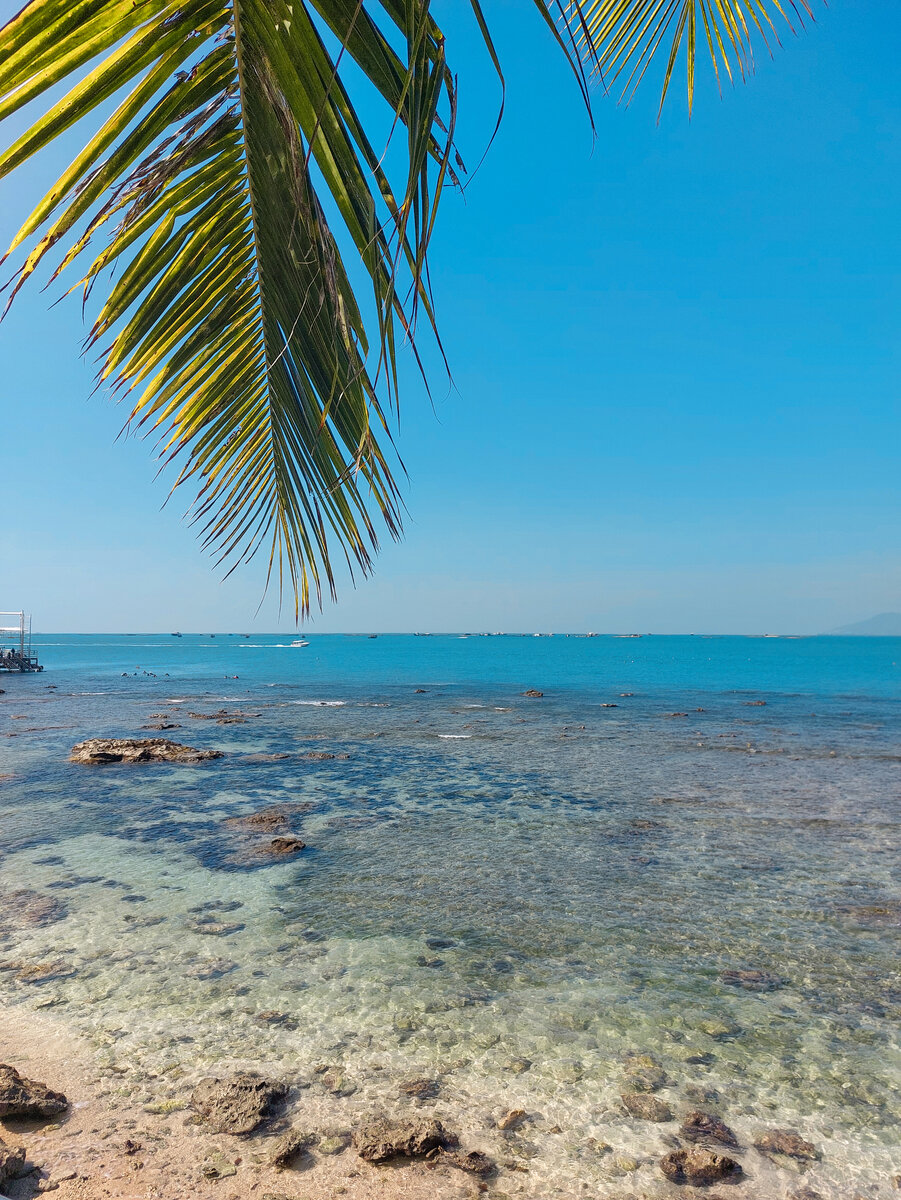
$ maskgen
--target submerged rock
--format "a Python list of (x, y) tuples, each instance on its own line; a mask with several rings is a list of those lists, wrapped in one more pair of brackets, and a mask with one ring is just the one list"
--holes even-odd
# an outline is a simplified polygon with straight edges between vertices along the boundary
[(727, 1156), (718, 1154), (709, 1150), (695, 1147), (669, 1152), (660, 1162), (660, 1169), (667, 1179), (674, 1183), (695, 1186), (708, 1186), (714, 1183), (736, 1178), (742, 1174), (742, 1168), (737, 1161)]
[(277, 1168), (287, 1168), (295, 1161), (309, 1156), (310, 1150), (317, 1140), (316, 1136), (296, 1130), (290, 1130), (275, 1141), (270, 1154), (270, 1163)]
[(457, 1150), (441, 1150), (438, 1156), (438, 1161), (444, 1165), (465, 1171), (484, 1179), (496, 1173), (496, 1164), (489, 1156), (480, 1151), (471, 1151), (467, 1153)]
[(722, 981), (732, 986), (737, 986), (749, 991), (768, 992), (785, 986), (785, 980), (778, 976), (767, 971), (758, 969), (742, 969), (740, 970), (724, 970), (719, 974)]
[(360, 1157), (369, 1162), (385, 1162), (398, 1157), (414, 1158), (435, 1156), (439, 1151), (454, 1149), (460, 1144), (457, 1135), (445, 1129), (441, 1122), (435, 1119), (424, 1119), (394, 1120), (384, 1117), (375, 1117), (353, 1132), (353, 1145)]
[(398, 1090), (405, 1095), (418, 1100), (423, 1100), (435, 1098), (440, 1090), (440, 1085), (438, 1080), (431, 1078), (420, 1078), (401, 1082), (398, 1086)]
[(672, 1109), (663, 1101), (657, 1097), (646, 1093), (625, 1093), (620, 1096), (623, 1103), (630, 1114), (644, 1120), (655, 1122), (665, 1122), (673, 1119)]
[(22, 1174), (25, 1162), (25, 1148), (20, 1146), (14, 1147), (8, 1145), (0, 1138), (0, 1184), (4, 1183), (9, 1179), (17, 1178)]
[(680, 1134), (685, 1140), (693, 1142), (713, 1141), (732, 1148), (738, 1147), (738, 1142), (732, 1130), (719, 1118), (711, 1114), (699, 1110), (695, 1110), (687, 1114), (680, 1128)]
[(533, 688), (530, 688), (523, 692), (522, 695), (529, 698), (543, 698), (544, 694), (543, 692)]
[(163, 738), (129, 739), (110, 739), (94, 738), (79, 743), (71, 748), (70, 761), (94, 765), (118, 762), (140, 763), (151, 762), (197, 762), (223, 757), (222, 752), (214, 750), (201, 750)]
[(802, 1138), (798, 1132), (790, 1129), (771, 1129), (761, 1132), (754, 1140), (754, 1147), (768, 1156), (779, 1155), (801, 1161), (814, 1161), (820, 1158), (819, 1153), (811, 1143)]
[(527, 1116), (526, 1110), (522, 1109), (510, 1109), (499, 1118), (496, 1123), (496, 1127), (500, 1130), (505, 1131), (518, 1129), (524, 1122)]
[(53, 897), (28, 889), (19, 889), (0, 895), (0, 911), (7, 917), (20, 924), (33, 927), (41, 927), (63, 919), (68, 915), (68, 909), (65, 903)]
[(3, 1063), (0, 1067), (0, 1119), (12, 1118), (52, 1118), (62, 1113), (70, 1106), (65, 1095), (51, 1090), (44, 1084), (21, 1076), (16, 1069)]
[(211, 1125), (219, 1132), (238, 1135), (252, 1132), (269, 1116), (280, 1101), (284, 1100), (289, 1090), (286, 1085), (248, 1073), (238, 1073), (226, 1079), (211, 1078), (203, 1080), (194, 1090), (191, 1097), (191, 1106)]

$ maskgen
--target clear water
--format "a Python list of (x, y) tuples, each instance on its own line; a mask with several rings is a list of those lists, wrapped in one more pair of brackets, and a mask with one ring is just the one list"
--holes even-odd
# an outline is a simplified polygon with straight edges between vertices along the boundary
[[(192, 1080), (217, 1065), (249, 1065), (300, 1084), (298, 1114), (320, 1128), (348, 1127), (373, 1109), (409, 1110), (398, 1084), (421, 1077), (438, 1080), (437, 1096), (422, 1103), (507, 1165), (496, 1187), (523, 1196), (665, 1194), (657, 1164), (690, 1107), (719, 1113), (739, 1136), (750, 1196), (782, 1196), (808, 1185), (825, 1198), (890, 1195), (900, 1165), (899, 790), (899, 639), (310, 637), (305, 649), (288, 637), (112, 636), (38, 638), (44, 674), (0, 679), (0, 742), (2, 1003), (50, 1012), (95, 1044), (105, 1089), (165, 1111), (185, 1102)], [(67, 762), (70, 745), (88, 736), (134, 736), (158, 713), (182, 728), (144, 733), (226, 751), (226, 758), (201, 764), (87, 767)], [(242, 858), (248, 837), (224, 821), (273, 805), (292, 805), (291, 826), (309, 845), (300, 857), (278, 863)], [(634, 1054), (649, 1055), (668, 1077), (658, 1094), (675, 1118), (657, 1125), (627, 1115), (620, 1102)], [(804, 1171), (755, 1152), (753, 1137), (770, 1127), (796, 1128), (822, 1155)], [(771, 990), (747, 991), (721, 974), (733, 970), (761, 970), (774, 977)], [(14, 892), (24, 888), (61, 904), (43, 924)], [(492, 1124), (510, 1106), (528, 1110), (528, 1124), (505, 1135)], [(186, 715), (222, 708), (257, 715), (228, 726)], [(309, 761), (310, 750), (350, 756)]]

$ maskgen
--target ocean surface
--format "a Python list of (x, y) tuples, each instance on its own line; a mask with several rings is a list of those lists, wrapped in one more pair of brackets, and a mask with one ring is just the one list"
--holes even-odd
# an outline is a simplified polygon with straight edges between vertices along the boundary
[[(663, 1196), (672, 1192), (657, 1166), (690, 1108), (719, 1114), (738, 1136), (746, 1179), (731, 1195), (787, 1198), (805, 1187), (827, 1200), (895, 1196), (891, 1177), (901, 1171), (901, 871), (900, 724), (901, 638), (357, 636), (222, 636), (43, 635), (35, 639), (43, 674), (0, 677), (0, 771), (0, 996), (3, 1004), (48, 1012), (94, 1045), (103, 1090), (167, 1113), (185, 1106), (193, 1081), (214, 1068), (249, 1066), (296, 1083), (305, 1121), (346, 1129), (373, 1110), (434, 1112), (505, 1166), (495, 1188), (506, 1196)], [(163, 736), (225, 754), (197, 764), (81, 766), (67, 761), (72, 744), (89, 737)], [(275, 806), (307, 849), (283, 860), (265, 851), (274, 833), (232, 821)], [(764, 1129), (794, 1129), (817, 1149), (814, 1161), (764, 1154), (752, 1147)], [(623, 1108), (621, 1093), (654, 1094), (673, 1119), (649, 1123)], [(519, 1130), (498, 1131), (496, 1116), (511, 1107), (530, 1114)]]

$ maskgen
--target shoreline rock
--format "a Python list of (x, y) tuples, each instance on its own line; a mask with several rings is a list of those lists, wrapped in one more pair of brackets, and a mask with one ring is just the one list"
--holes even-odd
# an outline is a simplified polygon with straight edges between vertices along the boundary
[(284, 1084), (248, 1073), (239, 1073), (225, 1079), (209, 1078), (201, 1081), (193, 1091), (190, 1102), (195, 1111), (218, 1132), (239, 1135), (251, 1133), (273, 1114), (277, 1105), (287, 1097), (289, 1088)]
[(722, 1120), (714, 1115), (696, 1109), (687, 1114), (680, 1128), (679, 1133), (686, 1141), (699, 1142), (713, 1141), (731, 1148), (738, 1148), (738, 1142), (734, 1133)]
[(411, 1158), (434, 1157), (441, 1151), (456, 1150), (459, 1145), (459, 1137), (444, 1127), (438, 1119), (423, 1119), (393, 1120), (386, 1117), (374, 1117), (353, 1132), (353, 1145), (360, 1157), (368, 1162), (381, 1163), (397, 1158)]
[(45, 1084), (21, 1076), (15, 1068), (6, 1064), (0, 1064), (0, 1119), (15, 1118), (32, 1118), (49, 1119), (57, 1116), (69, 1109), (69, 1102), (64, 1094), (50, 1090)]
[(70, 761), (90, 765), (98, 765), (110, 763), (185, 762), (199, 762), (223, 757), (222, 751), (198, 749), (163, 738), (130, 738), (114, 739), (92, 738), (76, 744), (70, 752)]
[(742, 1175), (742, 1167), (736, 1160), (706, 1149), (694, 1148), (671, 1151), (660, 1160), (659, 1166), (665, 1177), (673, 1183), (701, 1187), (738, 1178)]

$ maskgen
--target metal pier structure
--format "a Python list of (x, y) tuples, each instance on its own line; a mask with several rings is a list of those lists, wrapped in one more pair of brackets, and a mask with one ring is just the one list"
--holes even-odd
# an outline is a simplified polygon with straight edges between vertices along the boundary
[(32, 651), (31, 638), (31, 619), (23, 612), (0, 612), (0, 672), (39, 672), (44, 669)]

